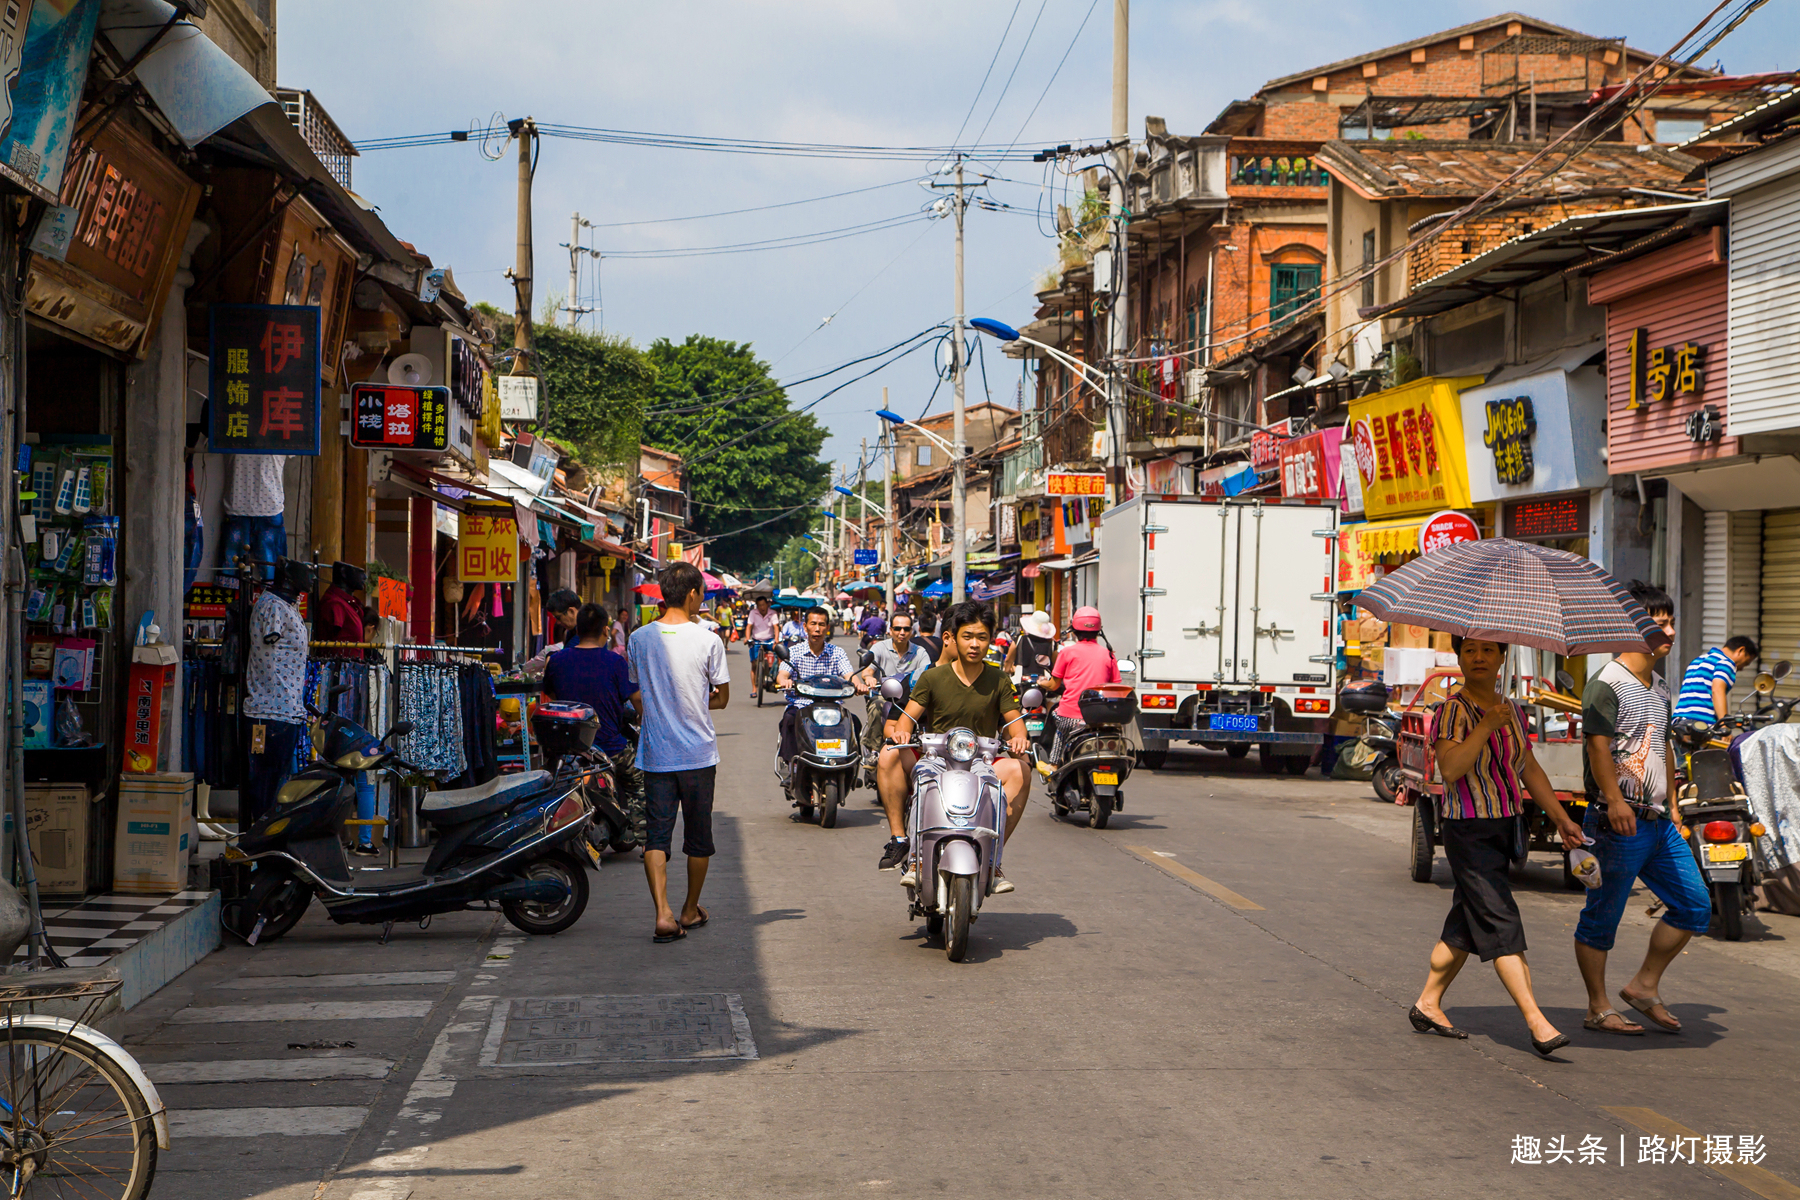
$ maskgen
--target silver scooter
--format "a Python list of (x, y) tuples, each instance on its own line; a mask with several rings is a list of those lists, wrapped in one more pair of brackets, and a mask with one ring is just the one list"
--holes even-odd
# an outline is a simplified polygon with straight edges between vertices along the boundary
[[(960, 728), (918, 736), (922, 755), (913, 769), (913, 792), (908, 821), (911, 854), (906, 867), (919, 882), (907, 888), (909, 918), (925, 917), (929, 936), (941, 937), (949, 961), (961, 962), (967, 953), (970, 925), (978, 916), (982, 902), (991, 892), (994, 875), (1000, 865), (1006, 818), (1005, 790), (992, 765), (1005, 748), (1002, 740), (977, 737), (971, 730)], [(906, 691), (901, 680), (889, 679), (880, 686), (884, 697), (903, 702)], [(1020, 699), (1026, 709), (1042, 705), (1042, 695), (1034, 687)]]

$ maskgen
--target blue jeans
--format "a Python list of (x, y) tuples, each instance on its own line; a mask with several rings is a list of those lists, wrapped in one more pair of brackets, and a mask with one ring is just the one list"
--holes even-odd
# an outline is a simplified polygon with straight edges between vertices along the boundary
[(1711, 922), (1711, 895), (1690, 849), (1669, 818), (1638, 819), (1636, 831), (1630, 838), (1616, 834), (1597, 804), (1589, 804), (1583, 831), (1596, 842), (1591, 848), (1601, 867), (1602, 885), (1589, 891), (1574, 937), (1578, 942), (1602, 951), (1612, 950), (1616, 932), (1636, 879), (1640, 879), (1666, 907), (1661, 920), (1674, 928), (1692, 933), (1705, 933)]
[[(355, 777), (357, 817), (363, 819), (376, 817), (377, 795), (373, 772), (359, 772)], [(373, 826), (364, 825), (357, 827), (360, 844), (366, 848), (373, 845)], [(390, 829), (387, 836), (392, 837), (396, 831)]]
[(273, 579), (273, 567), (276, 560), (286, 555), (287, 548), (283, 515), (277, 514), (266, 517), (227, 515), (225, 519), (225, 541), (219, 571), (229, 574), (236, 574), (238, 556), (247, 556), (254, 565), (253, 569), (266, 581)]

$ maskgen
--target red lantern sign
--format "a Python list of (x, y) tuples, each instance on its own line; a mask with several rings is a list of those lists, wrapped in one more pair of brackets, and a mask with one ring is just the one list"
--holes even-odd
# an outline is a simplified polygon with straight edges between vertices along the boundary
[(1465, 514), (1451, 510), (1442, 510), (1423, 521), (1419, 528), (1419, 548), (1423, 555), (1452, 544), (1481, 540), (1481, 532), (1475, 521)]

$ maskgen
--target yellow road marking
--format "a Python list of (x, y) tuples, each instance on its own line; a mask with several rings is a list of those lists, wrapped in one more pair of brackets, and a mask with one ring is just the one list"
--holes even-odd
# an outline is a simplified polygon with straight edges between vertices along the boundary
[(1264, 911), (1263, 907), (1229, 888), (1200, 874), (1170, 859), (1147, 847), (1137, 846), (1126, 846), (1127, 850), (1145, 862), (1241, 910)]
[[(1773, 1173), (1755, 1165), (1745, 1164), (1708, 1165), (1703, 1168), (1715, 1172), (1767, 1200), (1800, 1200), (1800, 1187)], [(1630, 1107), (1602, 1107), (1605, 1111), (1651, 1134), (1688, 1138), (1699, 1137), (1695, 1132), (1648, 1108)]]

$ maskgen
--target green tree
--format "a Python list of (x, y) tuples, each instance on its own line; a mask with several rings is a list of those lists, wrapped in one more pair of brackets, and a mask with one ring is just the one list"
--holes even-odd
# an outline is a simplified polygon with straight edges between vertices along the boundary
[(769, 561), (780, 548), (815, 523), (812, 511), (829, 487), (830, 466), (818, 458), (827, 430), (808, 414), (795, 414), (786, 394), (749, 345), (692, 334), (682, 344), (659, 338), (646, 353), (656, 372), (653, 401), (645, 416), (645, 443), (683, 455), (692, 506), (691, 526), (704, 536), (727, 533), (709, 544), (708, 551), (719, 565), (736, 573)]
[[(546, 323), (533, 326), (541, 385), (538, 429), (574, 449), (581, 462), (595, 469), (635, 464), (643, 430), (644, 412), (652, 397), (657, 373), (649, 358), (626, 338), (611, 335), (588, 333)], [(513, 335), (512, 316), (486, 305), (477, 307), (497, 326), (499, 345), (510, 345)]]

